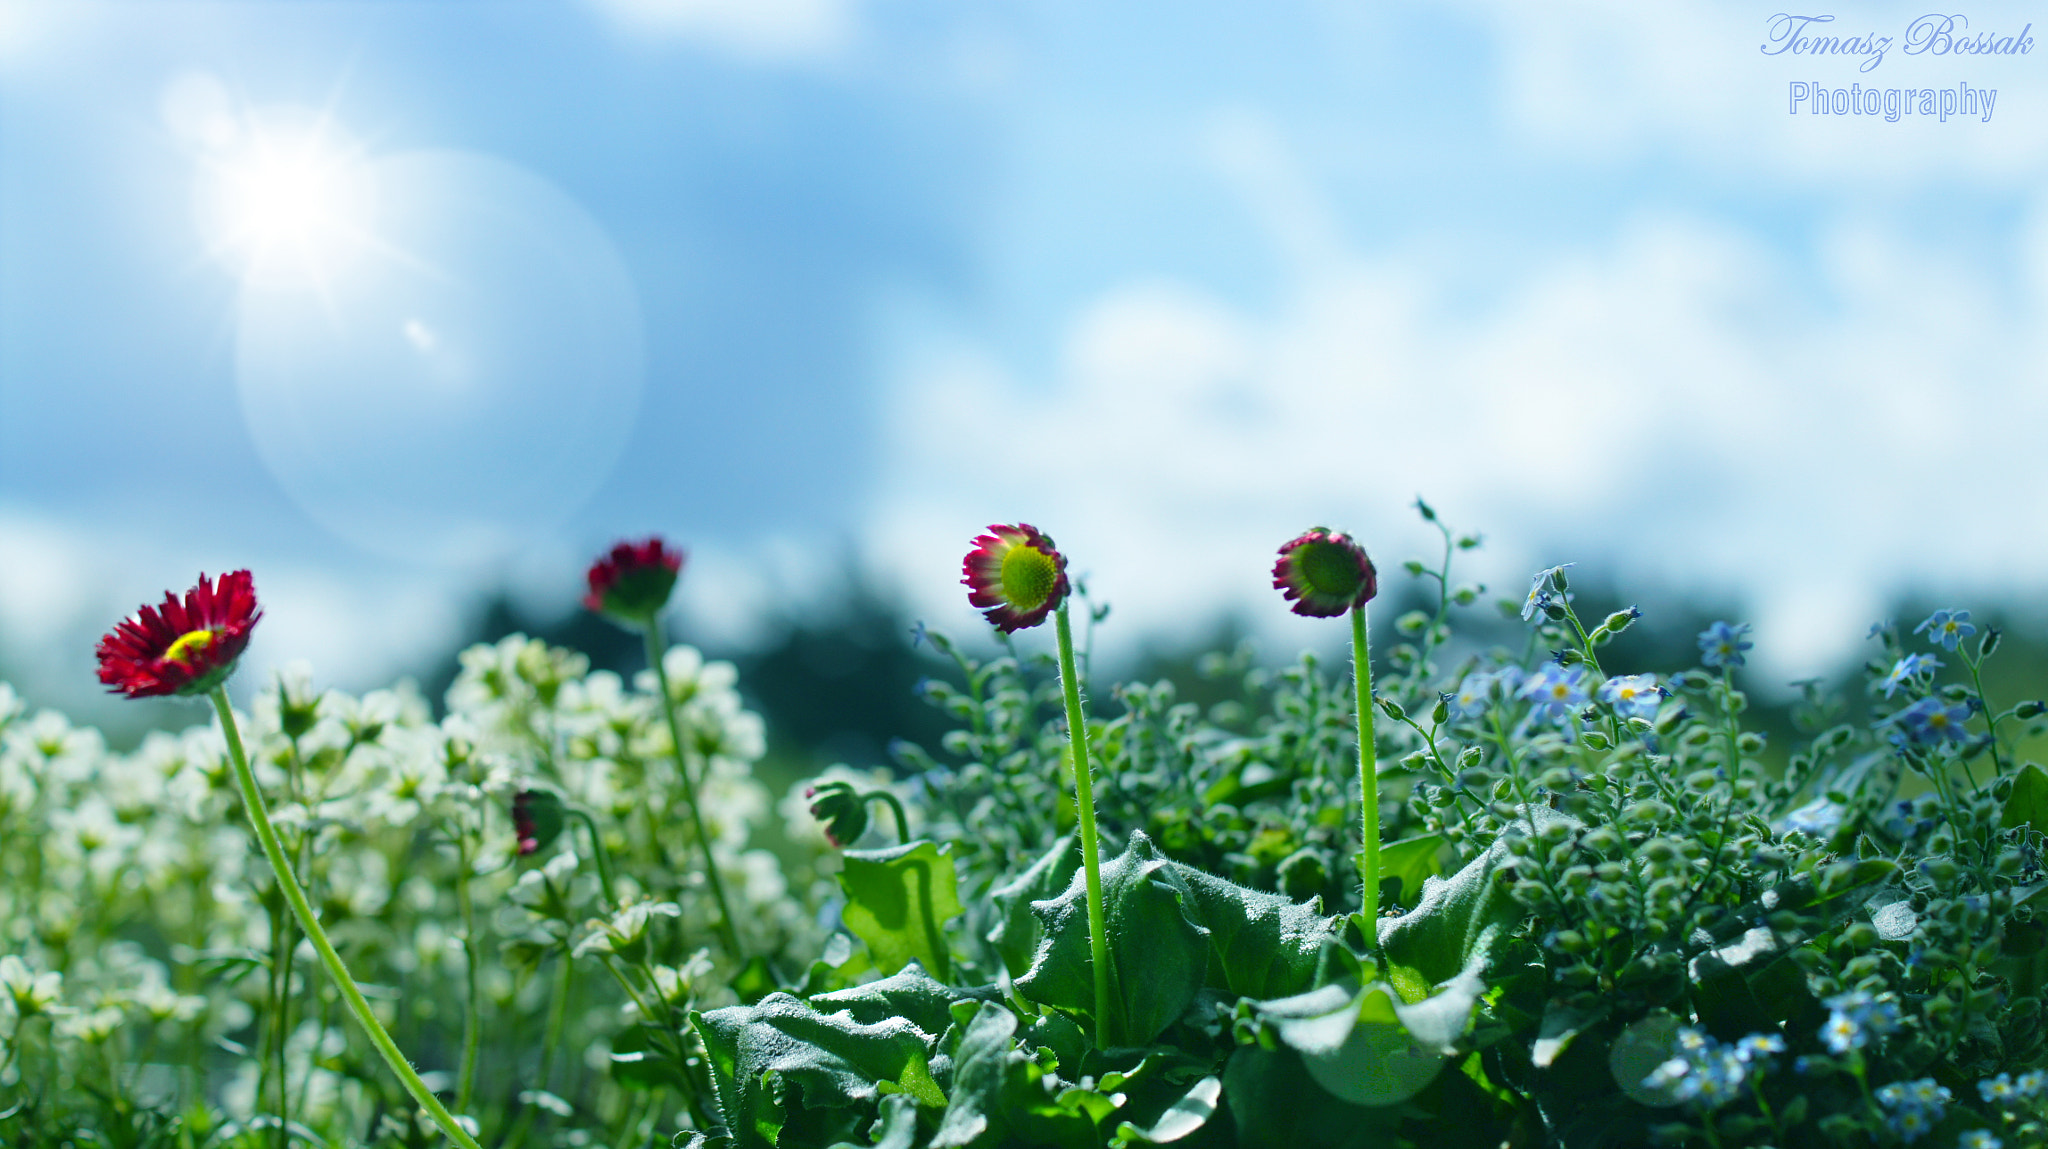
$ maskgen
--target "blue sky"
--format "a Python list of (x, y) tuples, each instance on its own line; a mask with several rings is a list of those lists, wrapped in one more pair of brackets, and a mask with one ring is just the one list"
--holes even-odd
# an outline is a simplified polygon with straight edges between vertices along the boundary
[[(943, 626), (973, 625), (953, 586), (964, 542), (985, 522), (1026, 518), (1053, 532), (1137, 634), (1238, 604), (1262, 618), (1269, 551), (1310, 521), (1353, 528), (1389, 568), (1424, 544), (1406, 503), (1419, 492), (1492, 541), (1478, 574), (1505, 591), (1540, 564), (1577, 559), (1666, 592), (1741, 596), (1759, 623), (1765, 665), (1789, 678), (1841, 653), (1899, 587), (2031, 597), (2048, 550), (2030, 505), (2043, 484), (2048, 128), (2047, 51), (2008, 57), (1767, 58), (1771, 4), (952, 4), (855, 0), (136, 4), (0, 0), (0, 635), (7, 661), (54, 682), (85, 681), (91, 632), (200, 567), (255, 566), (271, 611), (257, 657), (305, 657), (354, 686), (452, 635), (475, 587), (504, 581), (539, 600), (566, 600), (585, 556), (617, 535), (659, 530), (692, 547), (691, 611), (707, 638), (741, 636), (763, 603), (807, 593), (851, 551)], [(2000, 91), (1991, 120), (1790, 115), (1792, 83)], [(1902, 37), (1917, 8), (1831, 7), (1840, 30)], [(276, 152), (310, 161), (283, 196), (246, 174)], [(2019, 31), (2024, 4), (1969, 9), (1972, 30)], [(264, 229), (316, 201), (317, 244)]]

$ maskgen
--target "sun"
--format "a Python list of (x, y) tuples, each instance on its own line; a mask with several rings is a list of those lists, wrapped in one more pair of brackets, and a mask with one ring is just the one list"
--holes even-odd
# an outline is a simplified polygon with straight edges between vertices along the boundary
[(363, 150), (325, 114), (288, 107), (245, 111), (225, 145), (210, 152), (202, 167), (199, 189), (200, 223), (208, 250), (238, 273), (246, 286), (323, 289), (373, 242), (376, 186)]

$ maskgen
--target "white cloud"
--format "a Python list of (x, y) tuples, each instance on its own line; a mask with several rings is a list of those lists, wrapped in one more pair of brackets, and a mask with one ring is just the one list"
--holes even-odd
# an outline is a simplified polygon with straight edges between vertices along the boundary
[[(1513, 138), (1539, 150), (1597, 160), (1667, 155), (1757, 180), (1839, 188), (1844, 178), (1874, 178), (1888, 185), (1918, 186), (1964, 178), (2017, 187), (2031, 180), (2048, 153), (2048, 119), (2039, 115), (2048, 91), (2032, 56), (1908, 55), (1905, 30), (1927, 7), (1866, 3), (1826, 10), (1836, 18), (1813, 32), (1837, 37), (1890, 36), (1895, 44), (1870, 72), (1859, 71), (1861, 56), (1764, 55), (1775, 8), (1732, 5), (1705, 0), (1645, 4), (1627, 0), (1572, 0), (1535, 6), (1519, 0), (1467, 0), (1466, 6), (1488, 30), (1499, 58), (1499, 107)], [(1990, 88), (2000, 92), (1990, 122), (1903, 115), (1893, 123), (1879, 116), (1790, 114), (1792, 81), (1843, 88)], [(1969, 31), (2013, 35), (2039, 15), (2032, 7), (2007, 0), (1990, 0), (1968, 10)]]
[(452, 578), (423, 578), (418, 572), (356, 571), (348, 575), (294, 561), (229, 553), (205, 543), (166, 545), (99, 524), (94, 528), (0, 504), (0, 661), (38, 701), (70, 710), (82, 721), (104, 721), (116, 701), (105, 696), (94, 677), (93, 650), (99, 636), (145, 603), (158, 604), (166, 591), (183, 592), (199, 572), (215, 575), (246, 564), (254, 569), (264, 616), (231, 689), (240, 698), (269, 680), (276, 669), (297, 659), (311, 662), (319, 683), (358, 691), (388, 684), (391, 677), (451, 648), (460, 634), (465, 586)]
[[(1591, 247), (1553, 258), (1477, 312), (1447, 292), (1427, 250), (1366, 256), (1337, 247), (1294, 263), (1289, 290), (1265, 313), (1231, 306), (1191, 283), (1145, 276), (1106, 290), (1071, 314), (1051, 376), (1026, 379), (961, 334), (928, 331), (900, 356), (888, 479), (874, 534), (934, 620), (961, 630), (971, 617), (948, 577), (971, 534), (986, 522), (1023, 518), (1051, 532), (1136, 629), (1171, 633), (1183, 620), (1236, 604), (1272, 628), (1289, 627), (1264, 581), (1274, 546), (1315, 521), (1359, 531), (1387, 571), (1428, 545), (1407, 504), (1416, 492), (1498, 541), (1482, 564), (1492, 585), (1511, 590), (1535, 565), (1574, 558), (1602, 564), (1623, 580), (1753, 603), (1765, 673), (1785, 679), (1822, 669), (1855, 644), (1888, 595), (1911, 584), (2006, 594), (2039, 592), (2048, 539), (2020, 527), (2048, 469), (2032, 438), (2045, 423), (2040, 302), (2016, 306), (1987, 269), (1879, 215), (1840, 221), (1824, 240), (1819, 289), (1801, 286), (1765, 236), (1689, 213), (1644, 211)], [(1265, 189), (1293, 187), (1285, 169), (1243, 181), (1257, 213)]]

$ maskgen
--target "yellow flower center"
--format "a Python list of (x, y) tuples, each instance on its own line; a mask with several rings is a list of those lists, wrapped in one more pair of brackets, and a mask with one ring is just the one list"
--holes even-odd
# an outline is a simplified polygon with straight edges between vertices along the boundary
[(189, 663), (195, 655), (203, 652), (212, 645), (215, 636), (211, 629), (201, 629), (186, 633), (173, 642), (162, 657), (166, 661)]
[(1933, 728), (1945, 728), (1949, 721), (1948, 715), (1942, 711), (1937, 711), (1929, 715), (1928, 720), (1929, 726)]
[(1026, 608), (1034, 608), (1046, 601), (1057, 585), (1058, 569), (1052, 557), (1034, 546), (1020, 544), (1011, 547), (1003, 558), (1000, 570), (1002, 595), (1011, 605)]

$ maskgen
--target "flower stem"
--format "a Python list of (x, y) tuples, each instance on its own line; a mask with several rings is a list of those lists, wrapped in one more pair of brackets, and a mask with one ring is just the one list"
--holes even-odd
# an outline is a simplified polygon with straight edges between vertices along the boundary
[(1087, 728), (1076, 670), (1068, 606), (1063, 602), (1056, 612), (1056, 630), (1060, 670), (1076, 786), (1076, 796), (1086, 884), (1088, 919), (1095, 998), (1096, 1038), (1098, 1047), (1107, 1046), (1114, 1032), (1110, 1010), (1111, 1001), (1109, 960), (1100, 868), (1099, 848), (1092, 793), (1092, 767), (1089, 753)]
[(700, 810), (696, 788), (690, 775), (680, 721), (677, 714), (663, 658), (664, 652), (659, 622), (654, 622), (645, 627), (644, 634), (647, 657), (656, 677), (662, 708), (670, 735), (678, 773), (694, 830), (704, 857), (705, 873), (720, 914), (721, 936), (730, 959), (737, 965), (745, 966), (747, 957), (741, 947), (736, 927)]
[(590, 836), (592, 853), (598, 872), (601, 889), (607, 911), (612, 911), (620, 908), (613, 882), (608, 852), (593, 816), (580, 807), (565, 804), (566, 813), (582, 823)]
[(886, 790), (870, 791), (863, 797), (867, 800), (882, 801), (889, 807), (895, 820), (900, 844), (908, 845), (911, 840), (905, 808), (900, 800), (892, 793)]
[(366, 1035), (412, 1097), (451, 1141), (465, 1149), (480, 1149), (477, 1143), (460, 1125), (417, 1074), (377, 1018), (324, 931), (297, 880), (277, 834), (247, 758), (224, 686), (217, 686), (209, 693), (220, 720), (245, 810), (282, 891), (307, 938), (311, 941), (340, 993)]
[(473, 1096), (481, 1037), (481, 1003), (479, 990), (475, 916), (471, 888), (472, 859), (466, 826), (458, 829), (458, 855), (457, 892), (462, 928), (462, 945), (465, 962), (465, 1009), (462, 1057), (456, 1108), (468, 1113)]
[(1377, 950), (1381, 866), (1380, 847), (1380, 816), (1376, 771), (1376, 741), (1367, 617), (1364, 604), (1358, 604), (1351, 610), (1357, 732), (1361, 789), (1361, 838), (1360, 867), (1363, 880), (1362, 907), (1368, 927), (1364, 931), (1367, 943)]

